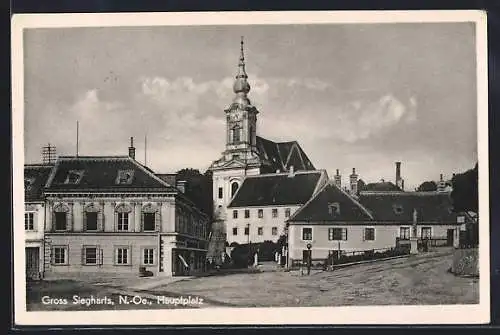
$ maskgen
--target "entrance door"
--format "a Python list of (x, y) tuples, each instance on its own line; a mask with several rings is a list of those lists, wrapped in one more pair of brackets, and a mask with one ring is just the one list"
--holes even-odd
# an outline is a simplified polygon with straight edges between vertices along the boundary
[(311, 260), (310, 257), (311, 259), (311, 250), (303, 250), (303, 264), (307, 266)]
[(447, 246), (453, 246), (454, 234), (455, 230), (453, 229), (448, 229), (447, 232)]
[(25, 249), (26, 261), (26, 275), (28, 279), (38, 279), (39, 277), (39, 248), (37, 247), (28, 247)]

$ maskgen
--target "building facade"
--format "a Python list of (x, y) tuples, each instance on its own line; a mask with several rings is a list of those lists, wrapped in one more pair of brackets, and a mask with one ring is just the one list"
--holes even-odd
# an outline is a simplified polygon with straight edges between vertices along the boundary
[[(226, 127), (226, 147), (220, 158), (214, 161), (209, 168), (212, 174), (213, 182), (213, 194), (214, 218), (212, 234), (218, 238), (219, 248), (213, 248), (213, 257), (217, 258), (218, 254), (224, 253), (225, 246), (224, 239), (231, 240), (230, 236), (232, 232), (228, 232), (228, 220), (232, 220), (228, 215), (227, 207), (247, 177), (253, 177), (261, 174), (286, 172), (291, 171), (308, 171), (315, 170), (314, 166), (300, 146), (296, 141), (282, 142), (276, 142), (257, 136), (257, 116), (259, 112), (247, 96), (251, 89), (246, 71), (243, 44), (242, 39), (238, 69), (233, 88), (235, 96), (232, 102), (225, 111)], [(238, 242), (243, 240), (237, 237)]]
[(96, 157), (59, 157), (45, 185), (45, 208), (44, 267), (47, 274), (54, 275), (75, 272), (142, 273), (148, 271), (155, 275), (181, 275), (197, 273), (204, 270), (207, 247), (208, 219), (178, 188), (167, 183), (147, 168), (137, 162), (133, 157), (124, 156)]
[(43, 188), (48, 178), (53, 165), (25, 165), (24, 170), (24, 185), (25, 205), (24, 220), (25, 242), (26, 277), (30, 280), (43, 278), (44, 268), (44, 239), (45, 217), (45, 201), (43, 192)]
[(325, 170), (264, 174), (256, 176), (250, 176), (245, 179), (228, 206), (226, 215), (227, 241), (230, 245), (234, 243), (242, 244), (269, 241), (277, 242), (281, 235), (286, 235), (285, 226), (285, 221), (290, 217), (318, 191), (328, 180), (328, 176)]
[(440, 239), (446, 244), (451, 246), (455, 244), (458, 238), (460, 227), (467, 218), (464, 213), (454, 213), (449, 193), (441, 192), (361, 192), (357, 199), (336, 186), (334, 180), (327, 184), (288, 220), (289, 228), (289, 265), (295, 260), (302, 260), (310, 245), (313, 259), (326, 259), (334, 253), (362, 251), (395, 247), (397, 242), (409, 240), (413, 232), (418, 239)]

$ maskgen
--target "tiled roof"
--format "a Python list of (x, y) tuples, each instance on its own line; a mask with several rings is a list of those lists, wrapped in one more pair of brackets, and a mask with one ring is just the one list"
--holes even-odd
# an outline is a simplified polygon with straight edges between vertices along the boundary
[(375, 220), (380, 221), (389, 222), (394, 221), (412, 223), (414, 209), (417, 209), (417, 222), (443, 222), (456, 223), (459, 214), (452, 212), (452, 201), (449, 193), (442, 192), (362, 192), (359, 197), (359, 202), (369, 209)]
[[(175, 188), (171, 186), (161, 179), (153, 174), (151, 170), (146, 168), (128, 156), (105, 156), (101, 157), (87, 156), (70, 157), (64, 156), (58, 158), (54, 169), (47, 183), (47, 191), (91, 191), (110, 192), (143, 191), (157, 191), (161, 192), (170, 191), (175, 191)], [(77, 183), (66, 183), (68, 176), (72, 171), (82, 175), (80, 179)], [(119, 178), (119, 173), (125, 173), (131, 176), (126, 183), (116, 183)]]
[(25, 201), (29, 202), (32, 201), (43, 201), (43, 189), (46, 183), (52, 169), (54, 165), (25, 165), (24, 167), (25, 189), (24, 187), (25, 197)]
[(295, 171), (305, 171), (315, 170), (314, 166), (300, 146), (297, 141), (283, 142), (276, 142), (257, 136), (256, 139), (256, 144), (260, 158), (263, 163), (263, 172), (273, 173), (277, 171), (288, 171), (292, 165)]
[[(311, 222), (320, 223), (336, 221), (372, 221), (371, 213), (347, 193), (336, 186), (333, 182), (329, 182), (310, 200), (296, 212), (289, 220), (290, 223), (297, 222)], [(335, 206), (338, 210), (338, 212), (335, 211)]]
[(283, 173), (265, 174), (253, 176), (247, 176), (233, 198), (228, 207), (266, 206), (279, 205), (305, 204), (311, 197), (321, 179), (322, 175), (324, 176), (326, 172), (322, 170), (316, 170), (314, 171), (308, 171), (296, 172), (292, 177), (287, 173)]

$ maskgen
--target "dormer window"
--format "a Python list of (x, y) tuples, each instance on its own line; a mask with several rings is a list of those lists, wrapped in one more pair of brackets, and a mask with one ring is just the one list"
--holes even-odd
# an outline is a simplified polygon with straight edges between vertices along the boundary
[(25, 191), (26, 190), (30, 190), (35, 180), (35, 178), (31, 177), (26, 177), (24, 180)]
[(393, 209), (394, 213), (399, 215), (403, 213), (403, 206), (401, 205), (393, 205)]
[(64, 183), (67, 184), (79, 184), (83, 176), (84, 172), (84, 170), (72, 170), (70, 171), (69, 171), (66, 179)]
[(333, 216), (336, 216), (340, 215), (340, 207), (339, 203), (330, 203), (328, 206), (329, 214)]
[(127, 185), (132, 183), (133, 178), (134, 174), (134, 170), (119, 170), (118, 173), (115, 183), (119, 185)]

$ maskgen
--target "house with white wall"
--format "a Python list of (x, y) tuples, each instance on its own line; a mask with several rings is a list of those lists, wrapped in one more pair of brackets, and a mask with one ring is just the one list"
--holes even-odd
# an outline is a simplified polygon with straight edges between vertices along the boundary
[(24, 166), (24, 187), (25, 207), (24, 218), (26, 275), (27, 279), (39, 279), (43, 278), (44, 266), (44, 240), (45, 218), (45, 202), (43, 189), (53, 167), (53, 165), (47, 164), (28, 164)]
[(415, 227), (418, 239), (441, 239), (449, 245), (453, 245), (458, 237), (460, 227), (467, 218), (462, 213), (454, 213), (449, 192), (405, 192), (401, 191), (389, 192), (361, 192), (357, 198), (353, 196), (336, 186), (335, 182), (331, 181), (322, 187), (310, 200), (288, 219), (289, 265), (295, 260), (301, 260), (308, 250), (307, 245), (311, 245), (312, 259), (327, 259), (330, 255), (340, 252), (351, 252), (396, 247), (396, 240), (408, 240)]
[(140, 269), (149, 271), (154, 275), (162, 275), (171, 276), (197, 273), (204, 270), (207, 249), (208, 217), (183, 194), (182, 189), (169, 184), (157, 176), (148, 168), (135, 161), (135, 148), (129, 148), (129, 156), (59, 156), (45, 186), (45, 208), (44, 265), (45, 273), (49, 275), (60, 276), (66, 273), (78, 273), (99, 272), (139, 274)]
[(269, 241), (277, 242), (280, 236), (286, 234), (285, 227), (285, 221), (289, 218), (317, 192), (328, 180), (328, 176), (325, 170), (315, 170), (311, 171), (300, 171), (294, 172), (262, 174), (245, 178), (241, 186), (235, 194), (228, 206), (226, 214), (227, 240), (229, 244), (235, 243), (242, 244)]

